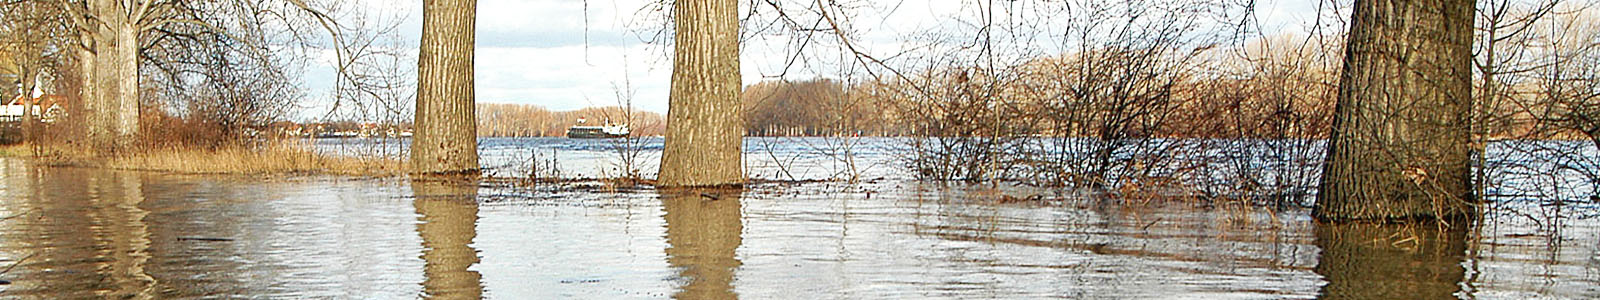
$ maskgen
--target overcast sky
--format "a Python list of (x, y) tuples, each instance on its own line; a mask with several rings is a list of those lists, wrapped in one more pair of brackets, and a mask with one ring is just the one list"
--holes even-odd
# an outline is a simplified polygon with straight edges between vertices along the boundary
[[(638, 12), (648, 0), (478, 0), (475, 92), (479, 103), (511, 103), (539, 105), (553, 110), (570, 110), (590, 106), (615, 105), (614, 86), (627, 81), (633, 85), (635, 106), (645, 110), (666, 113), (670, 73), (670, 58), (661, 46), (646, 45), (640, 41), (638, 28), (661, 26), (641, 19)], [(921, 28), (947, 25), (953, 12), (958, 11), (969, 1), (943, 0), (877, 0), (864, 16), (857, 16), (855, 27), (862, 32), (859, 38), (868, 51), (900, 47), (905, 38)], [(806, 68), (784, 72), (784, 39), (774, 41), (753, 40), (743, 45), (741, 63), (744, 83), (748, 84), (783, 74), (790, 79), (805, 79), (820, 76), (837, 77), (835, 71), (816, 71), (827, 67)], [(1315, 0), (1258, 0), (1258, 14), (1271, 30), (1295, 27), (1314, 17)], [(398, 10), (405, 19), (403, 44), (415, 45), (421, 30), (421, 0), (368, 0), (373, 9)], [(305, 77), (312, 99), (326, 98), (331, 70), (324, 66), (312, 66)], [(888, 13), (874, 16), (871, 12)]]

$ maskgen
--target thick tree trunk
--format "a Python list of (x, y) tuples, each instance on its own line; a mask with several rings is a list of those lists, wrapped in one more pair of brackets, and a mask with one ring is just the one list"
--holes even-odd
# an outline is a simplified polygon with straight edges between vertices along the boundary
[(139, 121), (138, 56), (138, 20), (129, 17), (124, 6), (113, 0), (96, 0), (90, 2), (88, 13), (99, 21), (90, 37), (92, 50), (79, 51), (84, 65), (82, 102), (86, 116), (87, 133), (90, 143), (101, 150), (119, 150), (129, 144), (138, 132)]
[[(115, 84), (118, 71), (115, 49), (115, 39), (107, 35), (100, 35), (95, 43), (96, 49), (93, 80), (90, 84), (94, 86), (94, 98), (86, 100), (94, 103), (95, 110), (91, 112), (91, 121), (89, 125), (91, 134), (89, 144), (98, 150), (114, 150), (116, 131), (112, 124), (116, 123), (116, 110), (119, 106), (114, 101), (120, 93), (119, 85)], [(101, 32), (112, 32), (109, 30), (101, 30)]]
[(38, 100), (32, 92), (36, 89), (37, 81), (36, 73), (29, 70), (23, 70), (19, 73), (26, 74), (20, 77), (22, 82), (21, 87), (22, 94), (20, 96), (23, 100), (21, 104), (23, 104), (21, 124), (21, 141), (26, 142), (32, 142), (34, 125), (35, 119), (33, 115), (35, 106)]
[(477, 149), (474, 89), (474, 45), (476, 0), (425, 0), (423, 27), (420, 49), (414, 139), (411, 145), (412, 171), (419, 173), (476, 173), (479, 168)]
[(1314, 215), (1321, 220), (1367, 220), (1390, 221), (1421, 218), (1452, 218), (1472, 216), (1469, 157), (1470, 62), (1474, 3), (1469, 0), (1415, 0), (1411, 1), (1357, 0), (1355, 4), (1329, 149)]
[(741, 83), (739, 60), (737, 0), (679, 0), (674, 3), (675, 49), (669, 109), (664, 149), (659, 176), (659, 183), (664, 186), (707, 186), (740, 184), (743, 180), (741, 161), (743, 125), (740, 102)]
[[(87, 141), (93, 141), (104, 134), (100, 125), (101, 108), (98, 87), (98, 66), (99, 58), (95, 51), (99, 47), (92, 44), (89, 48), (78, 50), (79, 77), (78, 106), (73, 112), (77, 115), (71, 117), (77, 122), (74, 132)], [(91, 44), (98, 43), (98, 39), (91, 39)]]
[(110, 57), (114, 71), (108, 77), (100, 77), (109, 81), (108, 86), (114, 87), (105, 95), (109, 108), (108, 125), (112, 134), (111, 144), (118, 148), (128, 145), (139, 132), (140, 104), (138, 48), (139, 50), (137, 20), (124, 20), (113, 26), (115, 42)]

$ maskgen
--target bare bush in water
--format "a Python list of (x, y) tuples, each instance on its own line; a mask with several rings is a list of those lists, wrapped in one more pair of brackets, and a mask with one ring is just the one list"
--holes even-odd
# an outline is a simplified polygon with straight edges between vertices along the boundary
[[(872, 166), (862, 163), (856, 158), (864, 145), (861, 136), (881, 136), (893, 129), (884, 118), (886, 111), (875, 98), (862, 96), (861, 84), (850, 84), (830, 78), (797, 81), (775, 80), (762, 82), (748, 86), (742, 96), (747, 135), (761, 137), (754, 141), (754, 151), (776, 170), (771, 174), (747, 172), (748, 176), (782, 180), (835, 180), (853, 182), (861, 180), (862, 174)], [(806, 166), (797, 165), (803, 158), (822, 165)], [(794, 150), (782, 145), (799, 145)]]
[[(1530, 2), (1491, 1), (1480, 3), (1478, 49), (1475, 60), (1478, 71), (1475, 90), (1479, 105), (1474, 108), (1475, 146), (1479, 150), (1476, 183), (1489, 204), (1543, 224), (1541, 220), (1558, 221), (1562, 211), (1573, 203), (1593, 203), (1600, 190), (1600, 120), (1600, 46), (1593, 42), (1600, 37), (1600, 26), (1595, 21), (1600, 15), (1592, 11), (1593, 1), (1576, 2), (1542, 1)], [(1515, 207), (1505, 206), (1518, 200), (1535, 200), (1539, 206)]]
[(1340, 58), (1338, 43), (1306, 43), (1312, 38), (1283, 35), (1257, 39), (1238, 49), (1231, 49), (1210, 62), (1212, 74), (1194, 84), (1193, 94), (1183, 104), (1178, 122), (1168, 129), (1169, 135), (1186, 137), (1185, 141), (1201, 149), (1195, 155), (1204, 159), (1193, 166), (1194, 170), (1186, 180), (1203, 196), (1245, 198), (1263, 204), (1283, 205), (1307, 203), (1319, 178), (1326, 137), (1329, 129)]
[(999, 6), (970, 3), (968, 13), (955, 16), (970, 28), (940, 28), (917, 39), (930, 41), (929, 54), (919, 52), (894, 54), (918, 59), (894, 66), (857, 51), (879, 67), (872, 80), (863, 83), (859, 94), (894, 107), (880, 117), (897, 128), (883, 132), (905, 133), (903, 162), (918, 178), (935, 180), (1006, 181), (1045, 186), (1080, 188), (1129, 196), (1228, 198), (1283, 204), (1302, 204), (1314, 191), (1328, 125), (1341, 45), (1321, 41), (1340, 32), (1308, 37), (1274, 36), (1248, 40), (1225, 33), (1238, 27), (1226, 20), (1236, 6), (1224, 2), (1196, 1), (1149, 3), (1137, 1), (1072, 1)]
[[(878, 81), (879, 93), (899, 100), (901, 118), (909, 128), (907, 164), (920, 178), (975, 181), (1012, 180), (1035, 184), (1108, 190), (1141, 189), (1182, 185), (1183, 155), (1195, 150), (1166, 136), (1186, 96), (1192, 95), (1194, 81), (1202, 79), (1199, 57), (1222, 40), (1205, 30), (1215, 22), (1208, 11), (1223, 4), (1203, 1), (1164, 3), (1082, 1), (1067, 3), (1037, 3), (1023, 9), (979, 6), (976, 36), (957, 35), (956, 41), (974, 41), (957, 47), (967, 51), (931, 59), (920, 74)], [(1042, 18), (1019, 24), (998, 22), (996, 18)], [(1056, 43), (1052, 49), (1035, 48), (1039, 38)], [(1027, 16), (997, 16), (997, 11)]]
[(648, 165), (653, 155), (658, 157), (658, 154), (646, 149), (648, 142), (642, 133), (633, 131), (642, 128), (650, 128), (662, 126), (660, 118), (650, 118), (647, 112), (634, 109), (633, 100), (637, 90), (631, 85), (631, 81), (625, 79), (619, 84), (614, 83), (613, 91), (618, 110), (602, 110), (605, 119), (609, 122), (615, 122), (629, 129), (629, 134), (623, 137), (611, 139), (609, 147), (616, 159), (614, 166), (617, 173), (609, 177), (628, 183), (634, 183), (644, 179), (643, 171), (656, 166)]

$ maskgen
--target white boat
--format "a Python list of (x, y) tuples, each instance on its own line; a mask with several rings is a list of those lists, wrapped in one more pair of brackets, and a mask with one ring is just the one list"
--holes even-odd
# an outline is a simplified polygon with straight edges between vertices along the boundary
[(627, 137), (631, 132), (627, 126), (623, 125), (616, 125), (608, 124), (601, 126), (583, 126), (587, 119), (579, 117), (578, 124), (569, 128), (566, 133), (567, 137), (572, 138), (614, 138)]

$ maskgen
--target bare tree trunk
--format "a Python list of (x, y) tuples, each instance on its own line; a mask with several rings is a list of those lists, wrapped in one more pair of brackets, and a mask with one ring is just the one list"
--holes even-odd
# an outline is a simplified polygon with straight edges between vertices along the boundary
[(1474, 3), (1469, 0), (1428, 0), (1406, 1), (1358, 0), (1355, 5), (1329, 149), (1314, 215), (1322, 220), (1398, 220), (1418, 218), (1451, 218), (1469, 216), (1473, 213), (1470, 180), (1469, 111), (1472, 102), (1470, 61)]
[(474, 87), (474, 45), (476, 0), (425, 0), (423, 27), (419, 56), (418, 87), (415, 116), (415, 137), (411, 146), (413, 172), (424, 173), (477, 173), (479, 166), (477, 150)]
[(82, 101), (86, 115), (87, 132), (90, 143), (101, 150), (116, 150), (126, 145), (138, 131), (139, 100), (138, 79), (138, 20), (129, 17), (124, 3), (112, 0), (96, 0), (88, 2), (87, 13), (98, 21), (88, 33), (92, 49), (79, 52), (84, 69)]
[(20, 78), (22, 83), (21, 88), (22, 94), (18, 96), (24, 100), (20, 103), (23, 105), (21, 124), (21, 141), (31, 143), (33, 140), (33, 123), (35, 122), (33, 106), (37, 104), (38, 99), (34, 97), (33, 92), (37, 84), (37, 70), (30, 70), (24, 69), (17, 73), (23, 74)]
[[(114, 39), (103, 34), (96, 36), (95, 51), (94, 74), (90, 83), (94, 88), (94, 98), (86, 100), (94, 103), (95, 110), (91, 114), (89, 145), (99, 150), (109, 150), (114, 144), (115, 131), (112, 126), (115, 122), (115, 110), (117, 106), (113, 101), (118, 93), (118, 86), (114, 84), (117, 73), (115, 54)], [(101, 29), (102, 33), (110, 32), (106, 29)]]
[[(99, 77), (97, 64), (100, 60), (94, 50), (100, 47), (91, 45), (87, 48), (78, 50), (78, 62), (80, 70), (78, 101), (80, 108), (74, 111), (79, 115), (74, 117), (78, 122), (76, 133), (87, 140), (93, 141), (104, 134), (99, 126), (102, 107), (101, 108), (97, 77)], [(98, 39), (90, 39), (91, 44), (98, 43)]]
[(137, 21), (124, 19), (113, 25), (114, 39), (113, 48), (109, 56), (111, 63), (110, 68), (114, 69), (109, 78), (100, 77), (110, 82), (106, 85), (114, 87), (104, 95), (108, 104), (107, 124), (112, 134), (110, 142), (115, 147), (120, 148), (127, 145), (139, 131), (140, 104), (138, 51), (139, 47)]
[(707, 186), (740, 184), (743, 180), (741, 161), (743, 125), (740, 100), (741, 84), (739, 61), (737, 0), (679, 0), (674, 3), (675, 51), (667, 127), (659, 180), (662, 186)]

